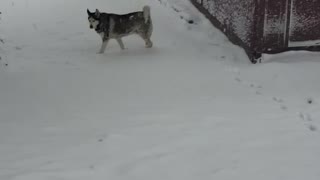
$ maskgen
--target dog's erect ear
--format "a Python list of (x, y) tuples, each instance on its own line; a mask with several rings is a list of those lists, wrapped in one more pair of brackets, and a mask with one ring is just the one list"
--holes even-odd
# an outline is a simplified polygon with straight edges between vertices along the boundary
[(97, 8), (96, 10), (95, 15), (98, 19), (100, 16), (100, 12)]
[(88, 10), (90, 9), (87, 9), (87, 13), (89, 16), (93, 14)]

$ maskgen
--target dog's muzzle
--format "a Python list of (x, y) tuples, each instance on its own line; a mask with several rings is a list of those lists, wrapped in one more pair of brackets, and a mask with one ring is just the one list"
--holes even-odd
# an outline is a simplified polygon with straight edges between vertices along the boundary
[(93, 29), (93, 27), (94, 26), (90, 25), (90, 29)]

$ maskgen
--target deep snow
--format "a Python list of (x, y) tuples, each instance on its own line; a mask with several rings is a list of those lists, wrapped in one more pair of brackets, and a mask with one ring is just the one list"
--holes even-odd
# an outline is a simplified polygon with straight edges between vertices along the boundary
[[(229, 43), (225, 36), (215, 28), (185, 0), (149, 0), (1, 0), (0, 7), (3, 14), (0, 26), (1, 37), (5, 39), (5, 44), (1, 45), (0, 90), (0, 180), (57, 180), (132, 179), (146, 180), (181, 179), (185, 180), (206, 179), (222, 179), (299, 180), (303, 179), (316, 180), (320, 179), (320, 103), (320, 60), (320, 53), (298, 52), (289, 52), (274, 56), (266, 56), (263, 64), (251, 65), (241, 49)], [(153, 39), (155, 48), (145, 50), (143, 41), (134, 36), (123, 39), (128, 50), (121, 51), (116, 42), (110, 43), (104, 55), (96, 54), (100, 45), (99, 36), (90, 30), (87, 20), (86, 9), (99, 7), (101, 11), (124, 13), (139, 10), (146, 4), (151, 5), (155, 28)], [(186, 20), (194, 19), (194, 24), (188, 24)]]

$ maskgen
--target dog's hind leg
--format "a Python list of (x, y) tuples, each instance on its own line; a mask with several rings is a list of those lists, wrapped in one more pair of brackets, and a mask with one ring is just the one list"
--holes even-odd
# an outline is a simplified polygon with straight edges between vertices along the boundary
[(144, 47), (148, 48), (152, 48), (153, 46), (153, 44), (150, 38), (147, 38), (146, 40), (145, 38), (146, 46)]
[(146, 33), (145, 31), (145, 36), (144, 34), (145, 39), (144, 39), (146, 43), (146, 48), (150, 48), (154, 45), (153, 44), (151, 40), (151, 38), (153, 31), (153, 25), (151, 20), (150, 18), (150, 23), (148, 27)]
[(152, 48), (153, 44), (150, 38), (145, 37), (141, 37), (144, 39), (145, 43), (145, 47), (148, 48)]
[(153, 44), (150, 38), (150, 36), (149, 38), (146, 34), (142, 33), (139, 33), (139, 35), (145, 42), (145, 47), (148, 48), (152, 48)]
[(101, 48), (99, 52), (97, 53), (102, 54), (104, 53), (106, 48), (109, 41), (110, 40), (104, 40), (101, 46)]
[(121, 38), (118, 38), (116, 39), (119, 45), (122, 50), (125, 50), (125, 47)]

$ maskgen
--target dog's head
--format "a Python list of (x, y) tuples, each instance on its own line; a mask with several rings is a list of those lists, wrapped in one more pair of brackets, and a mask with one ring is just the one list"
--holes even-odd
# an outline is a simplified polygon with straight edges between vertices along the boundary
[(87, 10), (88, 16), (88, 20), (90, 25), (90, 29), (96, 29), (100, 22), (100, 13), (98, 9), (97, 8), (95, 12), (90, 12), (88, 8)]

